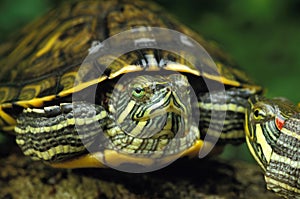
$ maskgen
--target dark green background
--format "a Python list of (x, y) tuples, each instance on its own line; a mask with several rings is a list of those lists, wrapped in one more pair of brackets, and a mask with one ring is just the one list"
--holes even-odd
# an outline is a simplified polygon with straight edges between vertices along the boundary
[[(207, 38), (217, 41), (225, 51), (227, 51), (254, 80), (267, 88), (267, 97), (282, 96), (286, 97), (295, 102), (300, 101), (299, 82), (300, 84), (300, 26), (299, 22), (300, 16), (300, 1), (296, 1), (288, 0), (284, 1), (262, 0), (185, 0), (155, 0), (165, 7), (167, 11), (174, 14), (176, 18), (199, 32)], [(57, 0), (0, 0), (0, 41), (4, 41), (9, 34), (17, 32), (20, 28), (30, 21), (46, 12), (50, 8), (60, 2)], [(249, 153), (245, 146), (228, 150), (227, 149), (224, 156), (228, 158), (233, 157), (248, 159)]]

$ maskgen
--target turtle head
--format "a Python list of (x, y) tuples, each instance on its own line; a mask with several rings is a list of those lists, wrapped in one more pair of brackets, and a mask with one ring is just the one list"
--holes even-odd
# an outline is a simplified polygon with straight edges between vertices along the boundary
[(134, 137), (143, 138), (173, 138), (178, 133), (184, 131), (188, 116), (191, 111), (190, 97), (190, 84), (185, 76), (178, 74), (164, 75), (144, 75), (133, 77), (131, 76), (119, 81), (115, 86), (112, 95), (110, 106), (109, 105), (110, 111), (114, 117), (117, 124), (125, 133)]
[(299, 108), (289, 101), (283, 98), (267, 99), (258, 96), (254, 96), (248, 100), (250, 106), (246, 114), (245, 131), (246, 129), (246, 140), (249, 148), (252, 154), (264, 171), (267, 189), (271, 190), (278, 194), (288, 198), (293, 197), (299, 193), (299, 146), (300, 124), (300, 113)]
[(249, 99), (249, 106), (246, 112), (246, 119), (245, 124), (246, 138), (247, 144), (252, 154), (255, 159), (259, 164), (264, 171), (266, 171), (272, 160), (274, 151), (280, 151), (278, 141), (280, 136), (284, 136), (283, 128), (287, 119), (297, 113), (297, 109), (288, 99), (282, 98), (267, 99), (263, 97), (259, 96), (254, 96)]

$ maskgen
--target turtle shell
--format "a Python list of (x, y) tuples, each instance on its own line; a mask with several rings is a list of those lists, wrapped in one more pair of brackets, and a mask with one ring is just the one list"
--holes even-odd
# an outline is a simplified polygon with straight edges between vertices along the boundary
[[(200, 117), (204, 118), (199, 124), (185, 125), (191, 128), (185, 131), (188, 135), (183, 138), (181, 143), (186, 144), (183, 148), (177, 148), (174, 144), (175, 153), (170, 153), (162, 159), (160, 165), (164, 165), (180, 157), (188, 155), (196, 155), (202, 147), (204, 138), (211, 122), (207, 120), (213, 109), (218, 112), (229, 112), (226, 116), (227, 124), (220, 136), (227, 143), (229, 139), (235, 140), (244, 139), (243, 129), (245, 105), (248, 97), (261, 92), (261, 87), (254, 84), (214, 42), (210, 42), (180, 23), (155, 4), (151, 2), (124, 0), (113, 0), (109, 1), (95, 0), (79, 1), (65, 2), (22, 30), (20, 34), (1, 46), (0, 101), (0, 130), (5, 131), (16, 132), (17, 136), (16, 141), (26, 155), (30, 155), (34, 159), (40, 159), (50, 162), (52, 166), (72, 168), (94, 166), (101, 167), (105, 165), (99, 163), (98, 158), (112, 167), (122, 165), (139, 163), (142, 167), (156, 165), (156, 158), (152, 159), (147, 156), (131, 156), (143, 147), (154, 154), (158, 152), (165, 152), (161, 149), (167, 139), (156, 138), (153, 142), (145, 142), (141, 139), (134, 139), (137, 143), (126, 141), (125, 154), (110, 148), (90, 154), (83, 145), (81, 138), (74, 127), (74, 115), (70, 120), (73, 129), (65, 134), (60, 131), (60, 124), (56, 120), (56, 116), (68, 117), (69, 104), (73, 101), (73, 96), (80, 95), (85, 91), (96, 87), (98, 100), (94, 105), (100, 105), (98, 116), (110, 118), (114, 111), (106, 101), (112, 94), (112, 89), (123, 90), (118, 88), (117, 80), (127, 75), (150, 74), (169, 74), (180, 73), (181, 82), (187, 82), (201, 96), (195, 102), (199, 108)], [(151, 29), (154, 27), (175, 30), (191, 38), (202, 46), (213, 59), (214, 64), (210, 64), (205, 56), (191, 57), (191, 59), (197, 60), (197, 64), (191, 64), (186, 57), (187, 53), (177, 54), (166, 50), (147, 47), (117, 56), (108, 53), (100, 57), (95, 51), (103, 42), (119, 33), (135, 30), (141, 28)], [(226, 91), (225, 100), (226, 104), (218, 104), (214, 108), (208, 99), (210, 99), (205, 84), (207, 80), (215, 85), (223, 85)], [(107, 122), (104, 127), (113, 131), (106, 130), (110, 140), (112, 136), (119, 144), (120, 136), (115, 139), (115, 134), (119, 135), (118, 127), (110, 128)], [(165, 46), (176, 41), (167, 34), (163, 34), (159, 36)], [(166, 128), (182, 125), (177, 121), (169, 119), (165, 124)], [(41, 126), (35, 121), (56, 123), (49, 129), (47, 125)], [(216, 128), (212, 132), (212, 137), (218, 137), (221, 132)], [(45, 114), (55, 115), (53, 120), (45, 120)], [(73, 104), (84, 105), (88, 100), (83, 102), (79, 100)], [(90, 56), (96, 58), (91, 62), (87, 62), (86, 58)], [(215, 127), (221, 122), (217, 119), (212, 122)], [(169, 64), (158, 64), (161, 60), (167, 60)], [(99, 136), (88, 129), (89, 135)], [(141, 125), (131, 131), (136, 133)], [(117, 118), (122, 122), (125, 117), (121, 116)], [(149, 56), (155, 62), (149, 62)], [(52, 133), (51, 128), (57, 129)], [(119, 40), (126, 44), (126, 40)], [(175, 106), (172, 100), (171, 107)], [(172, 80), (180, 88), (179, 84)], [(225, 96), (215, 96), (221, 98)]]
[(125, 67), (131, 64), (131, 60), (124, 57), (119, 64), (113, 64), (103, 71), (103, 77), (93, 77), (96, 82), (91, 78), (78, 84), (79, 88), (74, 88), (77, 72), (92, 45), (94, 41), (102, 41), (116, 34), (134, 27), (142, 26), (166, 28), (178, 31), (191, 37), (204, 47), (215, 61), (220, 76), (216, 77), (210, 68), (193, 68), (189, 66), (183, 69), (169, 67), (167, 70), (189, 73), (195, 76), (205, 76), (209, 79), (220, 82), (230, 87), (248, 88), (260, 93), (261, 88), (253, 83), (244, 72), (237, 68), (230, 58), (212, 42), (206, 40), (167, 14), (160, 7), (153, 3), (140, 1), (122, 1), (114, 0), (110, 1), (88, 0), (63, 3), (58, 7), (26, 27), (15, 37), (1, 45), (0, 101), (0, 128), (5, 131), (11, 131), (16, 123), (15, 118), (24, 107), (43, 107), (46, 102), (57, 101), (70, 94), (93, 84), (101, 82), (107, 79), (111, 79), (125, 73), (143, 70), (139, 64), (130, 69)]

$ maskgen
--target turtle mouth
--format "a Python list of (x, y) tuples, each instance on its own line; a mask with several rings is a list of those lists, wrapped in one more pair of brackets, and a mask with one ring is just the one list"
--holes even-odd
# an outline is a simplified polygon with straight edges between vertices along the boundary
[(179, 117), (186, 119), (188, 118), (188, 114), (184, 112), (183, 111), (173, 107), (169, 107), (164, 109), (159, 109), (152, 112), (151, 114), (137, 118), (135, 118), (132, 120), (139, 121), (145, 121), (153, 119), (157, 117), (159, 117), (167, 114), (168, 113), (173, 113), (177, 116), (181, 116)]

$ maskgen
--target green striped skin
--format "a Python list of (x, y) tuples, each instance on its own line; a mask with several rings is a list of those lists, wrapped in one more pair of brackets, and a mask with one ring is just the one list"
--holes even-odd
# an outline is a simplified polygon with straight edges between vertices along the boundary
[[(189, 115), (191, 113), (190, 88), (189, 82), (185, 76), (178, 74), (172, 74), (164, 76), (139, 76), (135, 77), (131, 76), (122, 81), (118, 81), (113, 90), (101, 105), (90, 105), (86, 102), (65, 103), (58, 106), (46, 107), (42, 109), (33, 109), (29, 108), (24, 110), (17, 120), (17, 125), (15, 128), (17, 135), (17, 142), (26, 155), (32, 156), (35, 159), (40, 159), (52, 162), (61, 161), (86, 152), (86, 148), (96, 151), (100, 151), (105, 148), (129, 154), (148, 154), (153, 153), (157, 156), (177, 154), (192, 146), (200, 137), (199, 130), (190, 132), (191, 127), (196, 124)], [(103, 133), (109, 142), (100, 137)], [(96, 148), (88, 148), (92, 145), (96, 146)], [(173, 138), (176, 142), (172, 143)], [(104, 107), (108, 107), (105, 111)]]
[[(254, 94), (254, 90), (231, 88), (226, 90), (225, 94), (223, 95), (217, 92), (206, 93), (200, 96), (198, 104), (200, 112), (200, 132), (206, 132), (201, 135), (207, 135), (213, 137), (213, 139), (218, 137), (218, 143), (221, 144), (231, 143), (234, 144), (238, 144), (244, 141), (245, 137), (244, 129), (244, 125), (245, 113), (247, 105), (247, 99)], [(224, 103), (212, 103), (209, 95), (213, 95), (215, 100)], [(218, 117), (211, 118), (211, 114), (212, 110), (218, 114)], [(219, 130), (221, 126), (222, 132), (220, 135)], [(225, 113), (225, 121), (222, 120)]]
[(245, 127), (246, 131), (246, 140), (249, 148), (252, 154), (263, 170), (265, 175), (265, 179), (267, 184), (267, 188), (287, 198), (300, 198), (300, 116), (300, 112), (298, 108), (291, 103), (284, 99), (273, 99), (271, 100), (256, 96), (249, 99), (250, 108), (247, 110)]
[[(105, 126), (105, 118), (107, 118), (107, 112), (100, 106), (93, 106), (89, 104), (81, 102), (77, 102), (75, 103), (64, 103), (59, 105), (47, 107), (42, 109), (30, 108), (24, 110), (17, 120), (18, 124), (15, 128), (16, 134), (17, 132), (16, 141), (24, 153), (26, 155), (30, 156), (35, 160), (42, 160), (51, 162), (60, 161), (74, 157), (85, 152), (87, 148), (83, 145), (83, 141), (88, 146), (92, 144), (99, 134), (102, 126)], [(78, 130), (89, 132), (85, 134), (79, 134)], [(76, 124), (77, 132), (75, 128), (75, 122)], [(80, 115), (75, 113), (80, 112)]]

